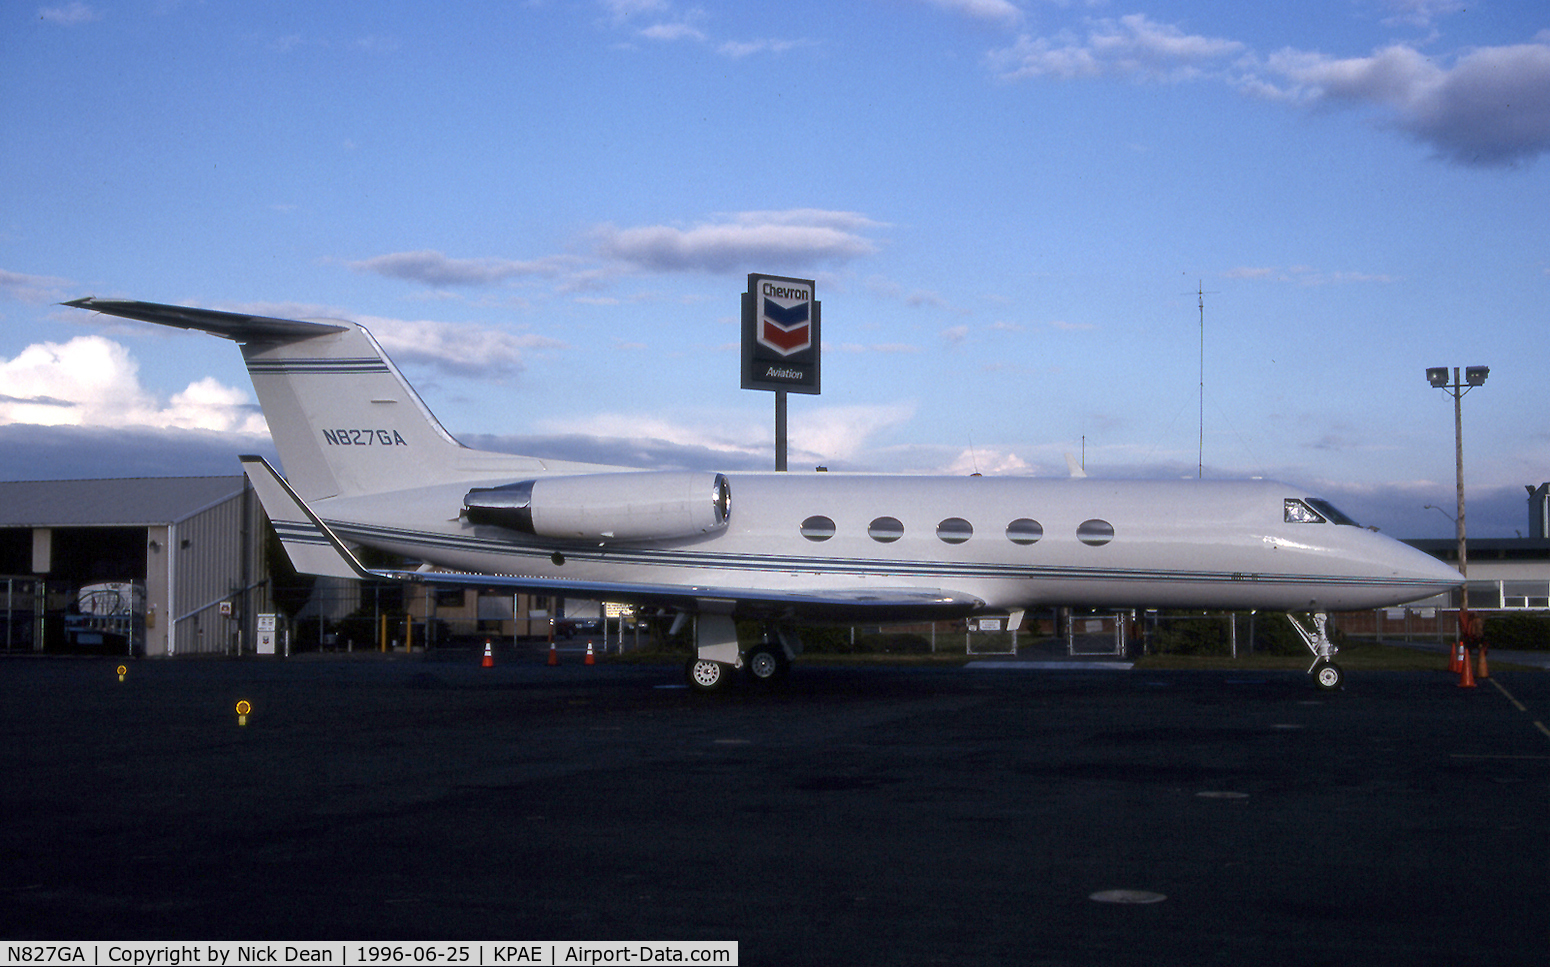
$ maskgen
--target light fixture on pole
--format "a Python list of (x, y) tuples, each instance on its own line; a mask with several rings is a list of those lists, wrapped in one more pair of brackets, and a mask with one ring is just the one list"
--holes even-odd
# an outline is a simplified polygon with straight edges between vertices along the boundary
[(1434, 388), (1444, 389), (1454, 398), (1457, 513), (1455, 521), (1457, 542), (1458, 568), (1465, 581), (1461, 589), (1460, 612), (1468, 610), (1467, 559), (1465, 513), (1465, 500), (1462, 453), (1462, 418), (1461, 399), (1470, 389), (1484, 384), (1489, 374), (1489, 366), (1471, 366), (1464, 369), (1464, 378), (1461, 382), (1459, 367), (1453, 367), (1450, 374), (1448, 367), (1433, 367), (1426, 370), (1428, 382)]

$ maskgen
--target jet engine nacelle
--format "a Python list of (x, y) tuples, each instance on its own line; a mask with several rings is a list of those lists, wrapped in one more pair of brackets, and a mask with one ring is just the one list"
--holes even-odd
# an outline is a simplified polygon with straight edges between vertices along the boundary
[(477, 488), (466, 493), (463, 514), (471, 523), (493, 525), (542, 537), (607, 541), (635, 541), (683, 538), (713, 532), (726, 527), (730, 512), (730, 485), (724, 474), (704, 472), (648, 472), (641, 471), (538, 478), (492, 488)]

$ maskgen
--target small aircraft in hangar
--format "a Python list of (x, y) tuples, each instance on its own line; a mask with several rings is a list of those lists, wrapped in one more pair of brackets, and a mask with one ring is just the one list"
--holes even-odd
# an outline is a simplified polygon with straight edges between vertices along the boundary
[[(443, 428), (368, 331), (355, 323), (289, 320), (152, 303), (82, 298), (65, 305), (222, 336), (239, 344), (286, 473), (283, 478), (261, 457), (243, 457), (244, 469), (299, 572), (577, 596), (660, 607), (694, 621), (695, 652), (686, 672), (693, 687), (714, 691), (739, 668), (760, 680), (778, 677), (801, 649), (800, 623), (932, 621), (985, 613), (1011, 616), (1013, 628), (1026, 610), (1052, 606), (1275, 610), (1311, 614), (1293, 623), (1312, 653), (1314, 681), (1333, 689), (1343, 680), (1324, 626), (1328, 611), (1390, 607), (1460, 586), (1459, 572), (1419, 551), (1359, 526), (1328, 503), (1287, 484), (1263, 481), (1154, 481), (770, 472), (654, 471), (480, 451), (462, 446)], [(355, 545), (374, 548), (427, 565), (416, 569), (367, 569), (352, 553)], [(743, 645), (736, 635), (737, 618), (764, 622), (764, 641)]]

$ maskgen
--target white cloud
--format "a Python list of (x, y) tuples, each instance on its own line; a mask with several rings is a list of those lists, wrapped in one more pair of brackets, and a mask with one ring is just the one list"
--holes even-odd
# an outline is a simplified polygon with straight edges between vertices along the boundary
[(335, 308), (309, 304), (257, 302), (229, 307), (231, 311), (288, 319), (345, 321), (359, 323), (368, 329), (395, 363), (420, 365), (455, 375), (498, 376), (521, 372), (526, 352), (566, 348), (567, 343), (535, 333), (510, 331), (495, 327), (430, 320), (412, 320), (356, 314)]
[(962, 451), (941, 472), (953, 475), (967, 475), (976, 473), (988, 475), (1024, 475), (1032, 473), (1034, 468), (1017, 454), (992, 448), (974, 448)]
[(1113, 19), (1090, 20), (1084, 36), (1065, 31), (1052, 37), (1021, 36), (1012, 47), (992, 52), (990, 59), (992, 67), (1005, 79), (1048, 77), (1063, 79), (1140, 75), (1161, 79), (1178, 80), (1199, 76), (1208, 64), (1221, 63), (1246, 49), (1244, 44), (1233, 40), (1186, 33), (1176, 26), (1157, 23), (1140, 13)]
[(38, 15), (41, 20), (60, 26), (75, 26), (101, 19), (102, 13), (79, 0), (58, 6), (39, 8)]
[(209, 377), (195, 381), (164, 404), (139, 384), (138, 365), (124, 346), (100, 336), (81, 336), (64, 343), (34, 343), (10, 360), (0, 360), (0, 424), (67, 425), (109, 427), (147, 426), (213, 430), (259, 436), (268, 435), (262, 415), (242, 391), (227, 387)]
[[(763, 466), (773, 458), (770, 424), (766, 415), (749, 413), (731, 414), (720, 411), (712, 414), (644, 415), (638, 412), (597, 414), (586, 418), (550, 421), (540, 429), (545, 432), (560, 433), (574, 440), (590, 441), (584, 459), (633, 465), (624, 454), (649, 451), (670, 462), (700, 465)], [(913, 402), (887, 405), (820, 407), (803, 410), (800, 421), (792, 421), (787, 454), (792, 463), (844, 463), (866, 455), (875, 435), (908, 422), (916, 413)]]
[(1394, 12), (1382, 22), (1386, 24), (1405, 24), (1415, 26), (1429, 26), (1434, 20), (1443, 15), (1460, 12), (1466, 9), (1465, 4), (1457, 0), (1385, 0), (1384, 4)]
[[(1022, 35), (1012, 46), (991, 52), (988, 64), (1002, 79), (1132, 77), (1171, 81), (1213, 77), (1253, 96), (1305, 106), (1369, 106), (1382, 112), (1386, 124), (1433, 148), (1440, 158), (1470, 166), (1511, 166), (1550, 151), (1550, 30), (1542, 31), (1529, 43), (1464, 49), (1451, 57), (1430, 56), (1411, 44), (1395, 43), (1366, 56), (1344, 57), (1287, 48), (1264, 57), (1253, 53), (1238, 40), (1187, 33), (1177, 26), (1155, 22), (1142, 13), (1088, 21), (1083, 31), (1064, 31), (1048, 36)], [(1397, 19), (1423, 24), (1457, 6), (1440, 0), (1393, 0)]]
[(1385, 284), (1398, 281), (1395, 277), (1384, 274), (1347, 271), (1322, 271), (1309, 266), (1299, 265), (1282, 268), (1258, 267), (1240, 267), (1224, 273), (1227, 278), (1249, 281), (1261, 281), (1298, 284), (1309, 287), (1336, 284), (1372, 283)]
[(1550, 150), (1550, 31), (1543, 31), (1532, 43), (1470, 49), (1447, 66), (1407, 45), (1391, 45), (1366, 57), (1336, 58), (1317, 53), (1286, 49), (1268, 57), (1262, 67), (1274, 79), (1254, 78), (1252, 92), (1304, 104), (1372, 105), (1387, 111), (1392, 125), (1435, 149), (1439, 156), (1464, 165), (1501, 166), (1525, 161)]
[(789, 446), (814, 460), (851, 462), (865, 453), (878, 433), (907, 424), (914, 416), (917, 406), (913, 403), (824, 407), (802, 412), (801, 417), (790, 429)]
[(727, 275), (762, 264), (789, 266), (793, 270), (824, 263), (843, 263), (875, 253), (878, 246), (860, 232), (877, 224), (855, 213), (804, 209), (787, 211), (742, 213), (688, 228), (664, 225), (624, 228), (604, 224), (593, 232), (598, 254), (641, 271), (701, 271)]
[(779, 54), (802, 47), (812, 46), (811, 41), (768, 38), (754, 41), (728, 41), (719, 45), (715, 50), (722, 55), (734, 58), (740, 58), (762, 53)]
[(0, 293), (20, 301), (34, 304), (60, 300), (62, 291), (71, 283), (65, 279), (54, 277), (30, 275), (0, 270)]
[(477, 286), (492, 285), (523, 277), (556, 277), (575, 264), (573, 258), (558, 256), (526, 261), (497, 258), (451, 258), (438, 251), (421, 250), (388, 254), (348, 263), (352, 270), (438, 286)]
[(512, 333), (499, 329), (426, 320), (404, 320), (360, 315), (354, 320), (367, 327), (395, 362), (419, 364), (457, 374), (489, 376), (521, 372), (525, 355), (528, 351), (566, 348), (565, 342), (533, 333)]
[(1023, 18), (1023, 11), (1008, 0), (927, 0), (934, 6), (992, 25), (1010, 27), (1020, 23)]

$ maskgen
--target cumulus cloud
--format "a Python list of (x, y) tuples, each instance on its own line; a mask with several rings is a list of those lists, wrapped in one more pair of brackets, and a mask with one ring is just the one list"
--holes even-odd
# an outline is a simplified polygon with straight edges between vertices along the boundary
[[(720, 410), (713, 414), (643, 415), (637, 412), (601, 414), (547, 425), (544, 429), (558, 435), (541, 438), (545, 454), (587, 461), (630, 466), (685, 466), (690, 467), (767, 469), (772, 467), (773, 452), (767, 415), (750, 413), (730, 415)], [(788, 456), (794, 465), (805, 463), (843, 464), (867, 457), (876, 435), (908, 422), (915, 415), (914, 403), (821, 407), (805, 410), (800, 421), (794, 421), (790, 432)], [(478, 446), (485, 444), (470, 437), (466, 442)], [(531, 438), (522, 445), (532, 446)]]
[(11, 360), (0, 360), (0, 424), (18, 424), (117, 427), (143, 426), (223, 431), (259, 436), (267, 435), (267, 427), (260, 412), (242, 391), (224, 385), (209, 377), (196, 381), (164, 403), (140, 386), (137, 363), (124, 346), (100, 336), (81, 336), (64, 343), (40, 343), (29, 346)]
[[(989, 67), (1004, 79), (1082, 79), (1106, 77), (1132, 77), (1169, 82), (1207, 78), (1230, 84), (1246, 94), (1305, 107), (1367, 106), (1380, 112), (1385, 124), (1432, 148), (1439, 158), (1468, 166), (1511, 166), (1550, 151), (1550, 30), (1540, 32), (1528, 43), (1464, 49), (1450, 56), (1430, 56), (1410, 43), (1395, 43), (1365, 56), (1343, 57), (1289, 48), (1267, 55), (1254, 54), (1241, 41), (1190, 33), (1138, 13), (1120, 17), (1088, 20), (1084, 28), (1045, 36), (1021, 35), (1013, 45), (990, 53)], [(1441, 0), (1394, 0), (1394, 22), (1424, 24), (1458, 6)]]
[(574, 264), (574, 260), (561, 256), (525, 261), (496, 258), (452, 258), (439, 251), (422, 250), (387, 254), (348, 263), (352, 270), (436, 286), (487, 286), (525, 277), (555, 277)]
[(977, 473), (987, 475), (1029, 475), (1035, 469), (1021, 457), (1014, 453), (993, 448), (972, 448), (961, 451), (941, 472), (954, 475), (968, 475)]
[(742, 213), (688, 228), (664, 225), (627, 228), (605, 225), (593, 232), (598, 255), (640, 270), (673, 272), (694, 270), (728, 275), (761, 263), (786, 265), (795, 268), (848, 262), (877, 252), (877, 245), (861, 233), (878, 224), (856, 213), (805, 209), (787, 211)]
[(803, 412), (800, 420), (790, 428), (790, 446), (814, 460), (836, 462), (853, 462), (862, 457), (873, 444), (878, 434), (907, 424), (915, 416), (916, 406), (913, 402), (888, 404), (822, 407)]
[(1392, 126), (1429, 145), (1442, 157), (1468, 166), (1501, 166), (1526, 161), (1550, 149), (1550, 31), (1543, 31), (1532, 43), (1471, 49), (1446, 65), (1406, 45), (1391, 45), (1365, 57), (1337, 58), (1313, 52), (1283, 50), (1265, 59), (1262, 73), (1249, 81), (1248, 88), (1258, 95), (1311, 105), (1370, 105), (1384, 110)]

